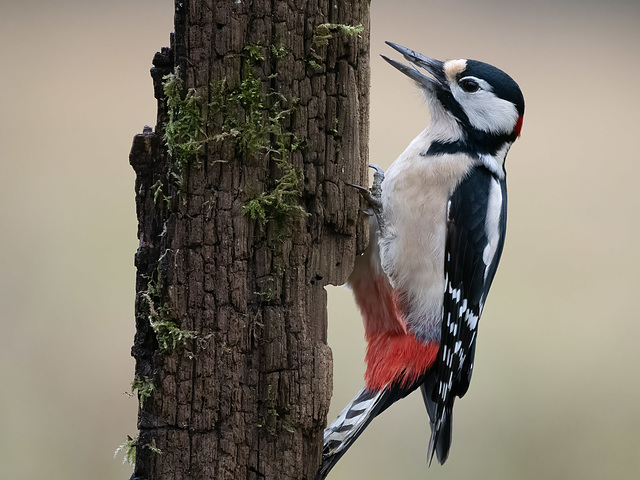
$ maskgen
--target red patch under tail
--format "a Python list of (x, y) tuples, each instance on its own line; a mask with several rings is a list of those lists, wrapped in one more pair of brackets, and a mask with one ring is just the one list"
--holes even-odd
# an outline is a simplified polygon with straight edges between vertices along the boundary
[(380, 390), (392, 382), (404, 387), (409, 387), (433, 365), (439, 348), (437, 343), (425, 343), (418, 340), (408, 329), (402, 315), (397, 296), (385, 274), (368, 263), (370, 259), (364, 258), (350, 278), (349, 282), (362, 315), (367, 343), (365, 383), (368, 390)]
[(365, 382), (368, 390), (378, 390), (391, 383), (395, 383), (402, 387), (409, 387), (432, 366), (435, 361), (439, 347), (437, 343), (432, 342), (426, 343), (420, 341), (412, 334), (389, 332), (382, 332), (367, 336), (368, 346), (366, 356), (367, 369), (365, 375)]

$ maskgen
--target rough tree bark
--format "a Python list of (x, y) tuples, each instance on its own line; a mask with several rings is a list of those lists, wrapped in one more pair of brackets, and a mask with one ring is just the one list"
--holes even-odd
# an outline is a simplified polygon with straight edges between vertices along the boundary
[(132, 354), (136, 360), (134, 385), (140, 400), (134, 479), (312, 479), (320, 462), (323, 432), (332, 389), (332, 359), (326, 341), (327, 317), (325, 284), (342, 285), (367, 239), (357, 191), (346, 184), (366, 184), (368, 159), (369, 1), (177, 0), (172, 46), (156, 54), (152, 74), (159, 111), (155, 131), (147, 127), (134, 140), (129, 160), (137, 175), (135, 188), (140, 246), (136, 254), (136, 333)]

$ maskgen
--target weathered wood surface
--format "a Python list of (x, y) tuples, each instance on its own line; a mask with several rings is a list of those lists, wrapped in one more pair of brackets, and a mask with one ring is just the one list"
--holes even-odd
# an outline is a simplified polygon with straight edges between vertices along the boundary
[[(332, 358), (326, 342), (327, 317), (325, 284), (343, 284), (366, 240), (358, 193), (346, 183), (366, 184), (368, 156), (369, 2), (285, 1), (187, 1), (176, 2), (176, 24), (171, 47), (155, 55), (152, 73), (158, 106), (157, 125), (134, 138), (130, 161), (137, 175), (135, 188), (140, 246), (135, 258), (137, 268), (136, 335), (132, 353), (136, 360), (136, 377), (151, 379), (156, 389), (139, 410), (139, 436), (134, 477), (148, 479), (312, 479), (320, 461), (323, 431), (332, 390)], [(296, 108), (284, 119), (285, 129), (303, 142), (287, 159), (301, 175), (299, 204), (311, 215), (293, 217), (279, 233), (271, 221), (265, 228), (242, 212), (250, 196), (271, 190), (282, 173), (272, 153), (261, 151), (251, 155), (239, 151), (235, 137), (205, 142), (196, 161), (180, 172), (164, 147), (162, 136), (168, 112), (161, 79), (178, 65), (187, 88), (194, 88), (202, 99), (210, 98), (210, 85), (224, 78), (232, 91), (246, 78), (247, 45), (259, 45), (265, 58), (250, 67), (268, 98), (296, 99)], [(151, 308), (170, 316), (181, 330), (198, 333), (175, 351), (162, 351), (149, 321)], [(360, 36), (335, 30), (325, 46), (318, 41), (319, 24), (364, 25)], [(207, 120), (206, 136), (220, 135), (220, 125)], [(202, 113), (204, 119), (216, 118), (216, 112), (208, 112), (205, 100)]]

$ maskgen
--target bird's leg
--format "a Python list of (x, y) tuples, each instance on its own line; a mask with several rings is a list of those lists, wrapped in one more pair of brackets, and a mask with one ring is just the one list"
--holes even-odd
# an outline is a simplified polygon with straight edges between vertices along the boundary
[(357, 189), (369, 206), (365, 212), (366, 214), (375, 216), (378, 223), (379, 232), (384, 232), (384, 225), (383, 210), (381, 198), (382, 192), (382, 183), (384, 179), (384, 172), (381, 167), (370, 163), (369, 167), (374, 169), (373, 183), (369, 190), (359, 185), (349, 184), (349, 185)]

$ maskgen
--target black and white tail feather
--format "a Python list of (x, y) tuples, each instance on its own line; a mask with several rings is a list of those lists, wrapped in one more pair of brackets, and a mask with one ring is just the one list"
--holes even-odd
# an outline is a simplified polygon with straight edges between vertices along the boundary
[(433, 400), (434, 396), (433, 393), (437, 383), (437, 379), (435, 374), (429, 374), (420, 386), (420, 388), (430, 421), (431, 434), (427, 454), (427, 461), (431, 464), (435, 453), (439, 464), (444, 464), (448, 457), (452, 439), (452, 424), (453, 402), (452, 399), (450, 405), (440, 406)]
[(437, 383), (436, 377), (433, 372), (429, 372), (412, 386), (403, 388), (393, 385), (378, 391), (372, 391), (362, 388), (332, 423), (324, 431), (324, 444), (322, 464), (317, 473), (316, 480), (324, 480), (330, 471), (375, 417), (379, 415), (395, 402), (405, 397), (419, 386), (430, 418), (431, 436), (427, 457), (430, 464), (434, 454), (442, 465), (447, 459), (451, 443), (452, 419), (452, 404), (441, 409), (433, 400), (433, 391)]
[(325, 429), (324, 438), (323, 460), (320, 468), (317, 473), (316, 480), (323, 480), (338, 461), (375, 417), (390, 405), (387, 399), (389, 392), (384, 390), (375, 392), (362, 388), (354, 398), (342, 411), (332, 424)]

